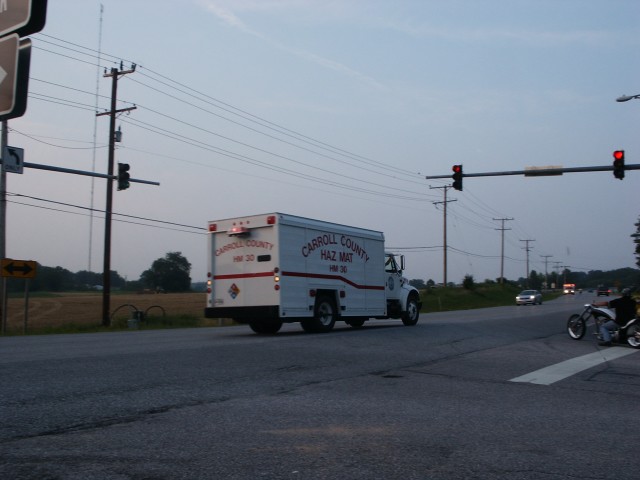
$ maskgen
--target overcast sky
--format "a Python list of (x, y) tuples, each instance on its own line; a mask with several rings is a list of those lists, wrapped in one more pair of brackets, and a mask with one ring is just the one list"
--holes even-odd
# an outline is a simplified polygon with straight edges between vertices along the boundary
[[(453, 164), (463, 164), (465, 173), (515, 171), (531, 166), (581, 167), (611, 165), (613, 150), (625, 149), (627, 164), (640, 164), (640, 99), (617, 104), (618, 96), (640, 94), (640, 3), (636, 0), (104, 0), (49, 0), (46, 27), (33, 37), (29, 104), (25, 116), (9, 121), (9, 145), (24, 148), (26, 162), (107, 173), (108, 116), (95, 116), (109, 109), (112, 82), (103, 69), (138, 67), (118, 80), (118, 108), (138, 107), (116, 121), (123, 134), (115, 160), (131, 164), (131, 177), (160, 182), (160, 187), (133, 183), (128, 190), (114, 193), (114, 213), (113, 232), (111, 268), (132, 281), (168, 252), (181, 251), (191, 263), (193, 281), (206, 280), (206, 221), (262, 213), (281, 212), (383, 231), (389, 247), (407, 255), (407, 277), (443, 281), (443, 199), (449, 180), (427, 180), (425, 176), (450, 175)], [(640, 213), (640, 171), (628, 171), (622, 182), (609, 171), (534, 178), (519, 175), (464, 178), (464, 191), (447, 190), (448, 281), (461, 282), (467, 273), (479, 281), (500, 276), (501, 230), (504, 221), (505, 276), (513, 280), (525, 275), (527, 243), (530, 269), (542, 272), (566, 265), (573, 271), (607, 270), (635, 266), (633, 235)], [(106, 180), (27, 168), (23, 175), (8, 174), (7, 256), (70, 269), (102, 272)]]

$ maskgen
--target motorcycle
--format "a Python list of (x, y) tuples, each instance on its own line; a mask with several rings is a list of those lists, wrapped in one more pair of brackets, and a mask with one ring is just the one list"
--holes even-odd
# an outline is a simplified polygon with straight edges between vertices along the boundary
[[(583, 338), (587, 329), (587, 323), (590, 318), (594, 320), (595, 330), (594, 334), (600, 339), (600, 326), (604, 323), (610, 320), (615, 320), (615, 312), (609, 308), (603, 307), (599, 307), (589, 304), (585, 304), (582, 313), (571, 315), (567, 322), (567, 332), (570, 337), (575, 340), (579, 340)], [(618, 326), (612, 330), (612, 342), (617, 343), (626, 343), (635, 349), (640, 348), (640, 317), (636, 317), (630, 320), (623, 326)]]

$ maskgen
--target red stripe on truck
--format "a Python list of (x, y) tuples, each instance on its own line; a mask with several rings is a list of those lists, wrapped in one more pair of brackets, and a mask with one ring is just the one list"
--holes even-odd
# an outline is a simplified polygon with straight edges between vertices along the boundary
[(267, 272), (251, 273), (236, 274), (214, 275), (214, 280), (235, 279), (247, 278), (268, 277), (274, 276), (274, 273), (271, 271)]
[[(384, 290), (385, 286), (369, 285), (359, 285), (344, 277), (339, 275), (316, 274), (297, 272), (282, 272), (282, 276), (300, 277), (304, 278), (323, 279), (336, 280), (341, 281), (357, 289), (374, 290)], [(267, 272), (249, 273), (218, 275), (214, 275), (214, 280), (244, 279), (249, 278), (267, 277), (275, 275), (272, 271)]]
[(307, 278), (324, 279), (338, 280), (343, 282), (353, 287), (358, 289), (377, 290), (384, 290), (385, 286), (365, 285), (361, 285), (357, 284), (342, 276), (337, 275), (315, 274), (310, 273), (288, 272), (282, 272), (283, 276), (303, 277)]

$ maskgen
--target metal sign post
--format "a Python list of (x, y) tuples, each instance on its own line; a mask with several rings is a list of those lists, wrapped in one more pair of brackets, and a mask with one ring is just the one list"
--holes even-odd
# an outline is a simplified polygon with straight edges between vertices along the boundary
[(23, 328), (24, 333), (27, 333), (28, 315), (28, 307), (30, 279), (36, 277), (37, 265), (37, 261), (16, 260), (5, 258), (0, 259), (0, 274), (2, 278), (2, 324), (1, 333), (6, 334), (8, 314), (7, 316), (7, 278), (11, 277), (16, 278), (21, 278), (25, 279), (25, 306)]
[[(4, 157), (7, 144), (8, 119), (20, 117), (25, 113), (27, 103), (31, 50), (31, 40), (20, 38), (41, 31), (44, 27), (46, 22), (47, 0), (14, 0), (8, 1), (2, 0), (0, 4), (0, 119), (2, 126), (0, 152)], [(6, 171), (4, 163), (0, 169), (0, 258), (4, 258), (6, 254)], [(3, 275), (0, 279), (0, 291), (2, 295), (0, 315), (3, 334), (6, 327), (6, 279)]]

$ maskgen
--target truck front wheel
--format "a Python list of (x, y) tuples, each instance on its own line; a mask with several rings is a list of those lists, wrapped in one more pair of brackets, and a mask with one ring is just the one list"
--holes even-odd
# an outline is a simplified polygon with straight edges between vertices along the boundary
[(337, 315), (335, 303), (329, 296), (321, 296), (316, 299), (313, 318), (302, 320), (301, 324), (303, 329), (307, 332), (312, 333), (325, 333), (331, 331), (335, 324)]
[(402, 321), (405, 326), (412, 326), (417, 324), (419, 317), (419, 305), (417, 297), (414, 295), (410, 295), (407, 301), (406, 308), (402, 315)]

